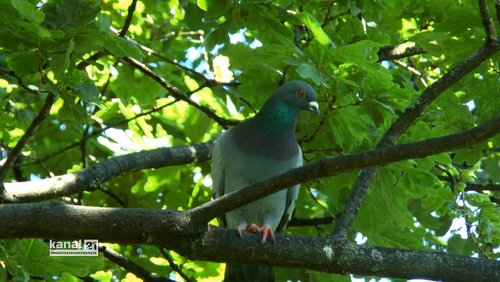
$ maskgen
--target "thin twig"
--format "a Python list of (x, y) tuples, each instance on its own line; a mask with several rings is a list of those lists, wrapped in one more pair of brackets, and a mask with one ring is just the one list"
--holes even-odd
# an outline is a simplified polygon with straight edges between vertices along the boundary
[[(350, 14), (351, 10), (350, 9), (346, 11), (345, 11), (333, 16), (330, 16), (326, 17), (321, 26), (324, 28), (331, 22), (335, 19), (342, 16)], [(328, 12), (327, 16), (329, 14)]]
[(37, 115), (33, 120), (28, 128), (24, 134), (14, 147), (8, 154), (7, 158), (4, 164), (0, 169), (0, 180), (2, 180), (5, 176), (12, 165), (15, 162), (25, 145), (35, 132), (42, 122), (49, 114), (51, 107), (55, 100), (55, 94), (49, 93), (46, 98), (44, 104)]
[(455, 178), (451, 173), (444, 165), (437, 163), (435, 166), (435, 167), (443, 172), (447, 175), (447, 181), (449, 181), (450, 182), (451, 190), (455, 192), (456, 180)]
[(163, 248), (159, 248), (159, 250), (163, 257), (168, 261), (169, 265), (172, 270), (180, 275), (186, 282), (190, 282), (192, 281), (186, 274), (182, 272), (182, 270), (173, 260), (169, 253)]
[(171, 96), (179, 100), (182, 100), (198, 109), (204, 113), (210, 118), (219, 124), (225, 129), (229, 128), (229, 126), (235, 125), (239, 122), (233, 120), (229, 120), (218, 116), (213, 110), (206, 106), (202, 105), (197, 102), (193, 100), (179, 89), (168, 82), (145, 65), (137, 60), (133, 58), (129, 57), (125, 57), (121, 59), (128, 63), (136, 68), (146, 75), (154, 80), (169, 92)]
[(138, 265), (128, 259), (124, 256), (113, 250), (101, 244), (99, 246), (99, 251), (103, 253), (104, 257), (105, 257), (116, 264), (122, 267), (129, 272), (146, 281), (170, 282), (173, 282), (173, 280), (168, 279), (157, 274), (152, 272), (150, 272)]
[(489, 259), (489, 257), (486, 253), (481, 247), (472, 233), (471, 228), (472, 228), (472, 224), (470, 221), (466, 211), (465, 211), (467, 207), (466, 200), (466, 193), (461, 191), (460, 196), (461, 194), (462, 206), (461, 204), (460, 208), (462, 211), (464, 217), (466, 229), (467, 237), (471, 240), (473, 244), (479, 252), (482, 255), (486, 258)]
[(395, 59), (393, 62), (399, 66), (400, 66), (409, 71), (420, 79), (420, 81), (424, 87), (428, 87), (428, 85), (425, 80), (421, 72), (409, 65), (398, 59)]
[(123, 25), (122, 29), (120, 30), (119, 37), (121, 37), (123, 38), (126, 34), (128, 30), (132, 20), (133, 16), (133, 14), (136, 8), (137, 0), (132, 0), (132, 3), (129, 5), (127, 13), (127, 16)]
[(333, 213), (326, 207), (322, 204), (321, 204), (317, 198), (313, 193), (310, 186), (308, 186), (306, 187), (309, 193), (309, 195), (316, 204), (320, 207), (328, 214), (329, 214), (332, 219), (335, 220), (337, 219), (337, 216)]
[(116, 122), (104, 128), (99, 129), (94, 131), (90, 134), (84, 135), (81, 140), (80, 140), (61, 149), (36, 160), (36, 161), (30, 163), (26, 163), (23, 165), (29, 165), (41, 163), (46, 160), (61, 154), (62, 153), (79, 145), (87, 140), (91, 138), (99, 135), (112, 128), (114, 128), (132, 121), (139, 118), (143, 116), (149, 115), (171, 105), (177, 102), (179, 100), (175, 100), (158, 107), (156, 106), (145, 112), (138, 114), (131, 118)]
[[(120, 31), (118, 32), (118, 36), (124, 38), (130, 26), (134, 11), (135, 11), (137, 0), (132, 0), (132, 2), (129, 6), (127, 12), (127, 16), (124, 22), (124, 24)], [(87, 59), (84, 60), (77, 64), (77, 69), (81, 70), (85, 68), (90, 64), (95, 61), (109, 54), (109, 51), (105, 50), (103, 50), (95, 53)]]
[(115, 194), (107, 189), (103, 187), (100, 187), (96, 189), (104, 193), (117, 202), (121, 207), (126, 208), (129, 206)]
[(312, 134), (308, 136), (305, 136), (299, 140), (300, 145), (301, 144), (303, 143), (312, 141), (317, 135), (329, 117), (330, 112), (333, 110), (333, 107), (336, 100), (336, 96), (334, 95), (329, 99), (328, 95), (329, 94), (325, 93), (325, 99), (329, 101), (327, 109), (323, 115), (318, 125)]
[(8, 76), (12, 77), (16, 80), (16, 84), (20, 86), (23, 89), (33, 94), (39, 94), (42, 92), (47, 92), (45, 91), (38, 91), (30, 88), (26, 85), (24, 83), (20, 77), (15, 74), (15, 72), (2, 69), (1, 67), (0, 69), (0, 73), (7, 77)]

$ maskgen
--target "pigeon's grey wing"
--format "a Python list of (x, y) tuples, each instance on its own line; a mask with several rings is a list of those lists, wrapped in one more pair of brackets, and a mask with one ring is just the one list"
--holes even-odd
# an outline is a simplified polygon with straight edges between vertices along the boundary
[[(214, 197), (214, 199), (221, 197), (225, 194), (225, 176), (224, 153), (222, 148), (225, 138), (225, 132), (216, 140), (212, 150), (212, 163), (211, 168), (212, 186)], [(220, 227), (226, 227), (227, 225), (225, 218), (225, 216), (220, 216), (218, 219)]]

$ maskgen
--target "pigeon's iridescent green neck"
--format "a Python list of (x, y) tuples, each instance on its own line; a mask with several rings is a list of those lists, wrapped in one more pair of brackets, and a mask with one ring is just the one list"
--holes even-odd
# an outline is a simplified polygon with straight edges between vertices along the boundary
[(282, 136), (292, 134), (294, 134), (295, 130), (297, 112), (284, 103), (282, 102), (276, 102), (274, 103), (266, 103), (259, 113), (256, 115), (255, 120), (266, 134), (270, 134), (270, 136)]

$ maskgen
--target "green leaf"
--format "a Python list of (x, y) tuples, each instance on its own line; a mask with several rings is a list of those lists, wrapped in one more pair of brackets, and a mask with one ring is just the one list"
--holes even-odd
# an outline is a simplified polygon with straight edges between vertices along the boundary
[(318, 41), (321, 45), (326, 46), (330, 46), (335, 47), (335, 44), (331, 41), (330, 37), (326, 34), (321, 26), (321, 25), (310, 13), (306, 12), (301, 12), (296, 15), (296, 16), (313, 34), (314, 35), (314, 39)]
[(111, 36), (111, 37), (113, 41), (116, 45), (123, 53), (124, 55), (138, 59), (142, 59), (143, 58), (143, 54), (142, 52), (137, 45), (133, 44), (132, 42), (123, 38), (116, 36)]
[(22, 77), (28, 74), (32, 73), (36, 73), (38, 70), (38, 65), (39, 55), (37, 52), (29, 51), (19, 51), (21, 52), (16, 52), (8, 56), (6, 60), (9, 67), (11, 69), (19, 76)]
[(69, 68), (71, 60), (70, 57), (75, 48), (75, 45), (73, 39), (71, 39), (68, 47), (63, 55), (54, 56), (51, 61), (50, 63), (51, 67), (55, 74), (55, 78), (58, 79), (64, 75), (65, 71)]
[(85, 276), (94, 272), (103, 266), (103, 255), (95, 257), (75, 257), (53, 256), (49, 256), (49, 247), (42, 240), (34, 239), (22, 239), (24, 240), (7, 241), (7, 252), (13, 255), (7, 261), (7, 269), (17, 269), (20, 267), (26, 271), (29, 275), (42, 277), (49, 276), (58, 276), (63, 272), (67, 272), (77, 276)]
[(44, 5), (44, 10), (46, 14), (45, 23), (56, 29), (61, 29), (65, 31), (71, 31), (86, 26), (95, 20), (100, 11), (100, 0), (89, 0), (85, 1), (75, 0), (65, 0), (60, 2), (49, 2)]
[(22, 16), (28, 20), (39, 24), (43, 22), (45, 17), (45, 14), (37, 9), (33, 4), (27, 1), (19, 0), (11, 0), (12, 6), (17, 9)]
[(288, 58), (284, 60), (284, 62), (290, 65), (296, 66), (296, 72), (303, 78), (307, 80), (312, 80), (317, 85), (321, 85), (328, 86), (328, 82), (327, 82), (326, 78), (323, 77), (320, 71), (316, 67), (313, 63), (306, 61), (292, 58)]
[(463, 149), (457, 150), (455, 155), (453, 159), (453, 162), (457, 164), (464, 164), (464, 163), (470, 166), (471, 166), (478, 162), (483, 155), (483, 151), (485, 147), (485, 143), (479, 143), (481, 144), (477, 144), (473, 145), (471, 149)]
[(80, 83), (75, 86), (78, 92), (78, 96), (80, 97), (83, 102), (87, 103), (96, 101), (99, 95), (99, 91), (98, 89), (92, 81), (88, 81), (90, 82), (86, 82)]
[(460, 235), (455, 234), (449, 239), (447, 243), (448, 251), (451, 253), (468, 256), (472, 254), (472, 252), (475, 248), (473, 244), (470, 240), (464, 239), (461, 238)]
[(197, 4), (199, 8), (205, 11), (208, 11), (208, 5), (207, 0), (197, 0)]

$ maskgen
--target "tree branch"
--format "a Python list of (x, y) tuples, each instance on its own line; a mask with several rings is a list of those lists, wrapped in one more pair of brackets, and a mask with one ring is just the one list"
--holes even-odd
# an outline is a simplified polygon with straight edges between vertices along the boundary
[(323, 238), (311, 238), (296, 236), (275, 235), (279, 244), (260, 244), (259, 234), (250, 234), (240, 239), (234, 231), (220, 228), (188, 224), (192, 218), (186, 217), (186, 213), (161, 210), (110, 208), (71, 206), (59, 203), (0, 205), (0, 239), (23, 238), (49, 238), (59, 240), (72, 240), (86, 238), (97, 239), (101, 242), (156, 245), (169, 248), (188, 258), (222, 262), (266, 264), (288, 267), (298, 267), (332, 273), (352, 273), (362, 275), (408, 279), (419, 277), (430, 279), (450, 281), (495, 281), (500, 279), (500, 262), (492, 260), (459, 256), (445, 253), (416, 251), (364, 246), (329, 237)]
[[(404, 144), (338, 157), (328, 157), (304, 166), (271, 178), (260, 183), (248, 186), (232, 193), (222, 196), (215, 200), (188, 211), (193, 219), (199, 222), (207, 222), (234, 209), (259, 199), (283, 189), (301, 183), (320, 178), (337, 175), (341, 173), (365, 167), (377, 166), (407, 159), (420, 158), (435, 154), (469, 146), (488, 139), (500, 133), (500, 116), (472, 129), (454, 134), (413, 143)], [(364, 170), (371, 172), (372, 168)]]
[(125, 173), (142, 169), (177, 165), (203, 161), (209, 159), (212, 142), (208, 142), (184, 146), (163, 148), (120, 156), (105, 160), (93, 166), (79, 171), (79, 172), (36, 181), (12, 183), (6, 183), (5, 186), (6, 193), (0, 197), (0, 202), (8, 203), (41, 201), (55, 198), (80, 192), (86, 189), (96, 190), (102, 182)]
[[(485, 140), (500, 132), (500, 116), (487, 122), (475, 128), (460, 133), (413, 143), (405, 144), (337, 157), (329, 157), (288, 172), (252, 187), (258, 187), (256, 191), (252, 191), (257, 197), (252, 196), (237, 204), (218, 212), (217, 208), (204, 215), (207, 222), (216, 216), (292, 185), (353, 170), (376, 165), (383, 165), (391, 162), (414, 158), (418, 158), (455, 149), (466, 147)], [(99, 188), (102, 182), (124, 173), (149, 168), (154, 168), (206, 161), (210, 158), (210, 152), (213, 141), (209, 142), (144, 151), (116, 157), (105, 160), (93, 166), (74, 173), (36, 181), (9, 183), (5, 184), (6, 193), (0, 197), (0, 203), (36, 202), (73, 194), (88, 189), (94, 190)], [(205, 206), (221, 201), (225, 202), (232, 201), (239, 197), (248, 197), (229, 194), (211, 203), (206, 204), (195, 209), (201, 209)], [(221, 200), (228, 197), (230, 200)]]
[(392, 60), (399, 59), (416, 55), (426, 53), (426, 51), (416, 46), (415, 42), (406, 42), (393, 46), (388, 46), (380, 48), (378, 52), (378, 61), (380, 62), (386, 60)]
[(292, 217), (292, 219), (288, 222), (287, 226), (289, 227), (294, 226), (315, 226), (327, 224), (331, 224), (335, 219), (337, 217), (326, 216), (328, 217), (316, 218), (298, 218)]
[(480, 12), (482, 18), (482, 22), (485, 30), (486, 36), (486, 41), (487, 43), (492, 42), (495, 40), (496, 36), (495, 26), (492, 18), (489, 11), (487, 0), (479, 0), (479, 4)]
[(121, 37), (123, 38), (126, 34), (130, 26), (133, 16), (133, 14), (136, 8), (137, 0), (132, 0), (132, 2), (129, 6), (127, 12), (127, 16), (124, 23), (122, 28), (119, 33), (119, 37)]
[(204, 113), (210, 118), (219, 124), (224, 128), (227, 129), (229, 126), (238, 124), (237, 122), (232, 120), (228, 120), (220, 117), (208, 107), (200, 104), (193, 100), (179, 89), (169, 83), (145, 65), (133, 58), (129, 57), (125, 57), (121, 59), (140, 70), (140, 71), (154, 80), (164, 88), (176, 99), (184, 101), (198, 109)]
[(112, 124), (108, 125), (104, 128), (92, 131), (92, 133), (84, 135), (80, 140), (61, 149), (57, 151), (53, 152), (30, 163), (26, 163), (23, 165), (28, 165), (32, 164), (41, 163), (46, 160), (53, 157), (63, 153), (70, 149), (75, 147), (86, 141), (91, 138), (99, 135), (110, 129), (127, 123), (137, 119), (143, 116), (149, 115), (161, 110), (166, 107), (172, 105), (179, 100), (175, 100), (160, 106), (155, 106), (147, 111), (138, 114), (130, 118), (116, 122)]
[(51, 93), (48, 93), (45, 100), (44, 104), (37, 115), (33, 120), (28, 128), (24, 134), (14, 147), (8, 154), (7, 158), (3, 166), (0, 167), (0, 181), (3, 181), (3, 179), (12, 165), (16, 160), (24, 147), (28, 141), (35, 132), (41, 123), (48, 115), (53, 104), (55, 100), (55, 95)]
[[(329, 157), (290, 171), (244, 190), (253, 189), (250, 193), (240, 191), (226, 195), (212, 202), (194, 209), (193, 213), (201, 213), (200, 219), (207, 222), (213, 218), (233, 209), (290, 186), (319, 178), (331, 176), (356, 169), (377, 165), (383, 165), (391, 162), (414, 158), (418, 158), (469, 146), (492, 137), (500, 132), (500, 116), (475, 128), (463, 132), (442, 137), (354, 154), (337, 157)], [(93, 190), (98, 188), (102, 182), (124, 173), (143, 169), (179, 165), (188, 163), (205, 161), (209, 159), (212, 142), (175, 147), (163, 148), (115, 157), (103, 161), (98, 164), (78, 172), (36, 181), (9, 183), (5, 184), (6, 193), (0, 198), (0, 202), (8, 203), (35, 202), (73, 194), (89, 188)], [(219, 210), (218, 206), (228, 204)]]
[(181, 268), (176, 264), (175, 263), (172, 258), (168, 252), (168, 251), (163, 248), (160, 247), (159, 250), (163, 257), (168, 261), (170, 268), (182, 277), (186, 282), (190, 282), (192, 281), (186, 274), (182, 272)]
[[(391, 126), (381, 139), (376, 148), (382, 148), (390, 146), (394, 144), (401, 134), (403, 134), (408, 127), (412, 125), (428, 105), (453, 84), (462, 78), (477, 67), (483, 62), (500, 50), (500, 42), (497, 40), (488, 42), (462, 62), (454, 67), (438, 80), (424, 90), (416, 102), (407, 107), (405, 111)], [(344, 210), (332, 234), (337, 236), (346, 237), (350, 228), (358, 213), (363, 199), (367, 192), (370, 184), (377, 170), (376, 166), (371, 168), (364, 169), (360, 174), (354, 185)]]
[(500, 184), (482, 184), (470, 183), (466, 183), (465, 191), (473, 191), (481, 193), (485, 191), (500, 192)]
[(174, 282), (174, 281), (161, 276), (155, 273), (150, 272), (138, 265), (129, 260), (117, 252), (103, 245), (99, 245), (99, 251), (102, 252), (107, 259), (122, 267), (127, 271), (132, 273), (139, 278), (143, 279), (144, 281), (159, 282)]

